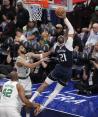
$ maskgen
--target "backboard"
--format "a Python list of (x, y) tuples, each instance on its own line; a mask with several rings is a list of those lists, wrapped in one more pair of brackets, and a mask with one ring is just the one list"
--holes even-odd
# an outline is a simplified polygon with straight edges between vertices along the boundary
[(73, 0), (23, 0), (23, 3), (26, 4), (40, 4), (42, 7), (43, 8), (49, 9), (47, 8), (52, 9), (54, 9), (58, 7), (58, 6), (62, 6), (66, 9), (64, 10), (71, 11), (73, 10)]
[(73, 9), (73, 0), (48, 0), (49, 6), (50, 9), (54, 9), (58, 7), (59, 6), (63, 6), (64, 7), (66, 11), (72, 11)]

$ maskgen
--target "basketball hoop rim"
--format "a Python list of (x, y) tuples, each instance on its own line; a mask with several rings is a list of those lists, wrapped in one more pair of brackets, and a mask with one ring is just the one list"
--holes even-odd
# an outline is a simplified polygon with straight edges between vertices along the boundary
[(42, 6), (39, 4), (37, 4), (29, 2), (24, 2), (24, 4), (29, 4), (38, 6)]
[(48, 0), (23, 0), (23, 3), (27, 5), (33, 5), (38, 6), (44, 8), (48, 8)]

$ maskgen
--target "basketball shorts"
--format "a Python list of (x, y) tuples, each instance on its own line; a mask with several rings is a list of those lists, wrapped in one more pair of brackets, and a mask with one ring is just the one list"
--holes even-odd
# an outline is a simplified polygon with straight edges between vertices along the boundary
[(69, 79), (70, 81), (72, 74), (72, 67), (65, 67), (59, 64), (57, 64), (53, 70), (54, 71), (50, 72), (51, 73), (47, 76), (52, 80), (57, 81), (62, 85), (65, 86), (66, 85), (66, 81), (67, 83)]
[(25, 95), (27, 96), (32, 94), (32, 83), (30, 77), (29, 76), (25, 79), (20, 79), (19, 77), (19, 80), (20, 84), (24, 87), (25, 91)]
[(19, 111), (15, 108), (7, 106), (0, 106), (0, 117), (21, 117), (21, 115)]

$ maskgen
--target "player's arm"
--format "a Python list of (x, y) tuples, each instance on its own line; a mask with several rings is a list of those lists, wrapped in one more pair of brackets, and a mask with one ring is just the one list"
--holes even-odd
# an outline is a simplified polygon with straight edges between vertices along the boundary
[(25, 96), (25, 92), (23, 86), (19, 84), (17, 84), (17, 88), (19, 96), (23, 103), (27, 105), (25, 106), (37, 108), (39, 105), (33, 102), (31, 103)]
[[(42, 53), (43, 54), (39, 56), (42, 56), (44, 57), (43, 58), (48, 56), (52, 53), (52, 49), (51, 48), (48, 52)], [(41, 57), (41, 58), (42, 58), (42, 57)]]
[(72, 25), (68, 19), (67, 18), (66, 16), (64, 19), (64, 23), (65, 23), (68, 29), (68, 37), (73, 37), (74, 35), (74, 30)]
[(73, 27), (70, 22), (67, 18), (64, 18), (64, 22), (68, 28), (68, 38), (66, 42), (66, 47), (71, 51), (73, 51), (73, 41), (74, 31)]
[(16, 62), (16, 65), (20, 67), (20, 66), (24, 66), (28, 68), (34, 68), (39, 65), (44, 61), (48, 61), (48, 58), (44, 58), (38, 61), (39, 62), (32, 63), (28, 63), (24, 60), (20, 60)]
[[(31, 57), (39, 59), (43, 59), (45, 56), (42, 55), (44, 54), (35, 54), (31, 52), (27, 54), (29, 55), (30, 59)], [(41, 63), (44, 68), (48, 67), (47, 66), (47, 65), (43, 60)], [(48, 55), (47, 53), (46, 57)], [(48, 51), (48, 53), (49, 53), (49, 52)], [(34, 63), (33, 62), (33, 64), (34, 64)]]
[(46, 57), (50, 55), (51, 54), (51, 50), (49, 51), (44, 53), (44, 52), (40, 54), (36, 54), (31, 52), (26, 54), (28, 55), (27, 56), (36, 58), (41, 59)]

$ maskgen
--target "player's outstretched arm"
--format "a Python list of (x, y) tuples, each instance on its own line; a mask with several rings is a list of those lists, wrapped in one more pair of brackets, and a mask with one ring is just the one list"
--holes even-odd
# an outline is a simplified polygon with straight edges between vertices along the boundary
[(74, 30), (72, 25), (66, 16), (64, 19), (64, 22), (68, 28), (68, 37), (71, 36), (69, 37), (73, 37), (74, 33)]
[(56, 13), (57, 17), (64, 19), (64, 22), (68, 29), (68, 32), (67, 37), (65, 33), (64, 35), (65, 37), (66, 47), (68, 50), (73, 51), (73, 43), (74, 31), (73, 27), (69, 20), (67, 19), (66, 14), (66, 10), (62, 7), (57, 7), (55, 10), (55, 15)]
[(33, 102), (31, 103), (25, 96), (25, 92), (23, 86), (19, 84), (17, 84), (17, 88), (19, 96), (22, 101), (25, 105), (29, 107), (38, 108), (39, 106), (39, 104)]
[(73, 27), (68, 19), (67, 20), (66, 13), (66, 9), (65, 11), (64, 7), (60, 7), (62, 6), (58, 7), (55, 9), (55, 13), (57, 16), (58, 17), (64, 19), (64, 22), (68, 28), (69, 32), (68, 30), (68, 36), (73, 36), (74, 32), (74, 31)]
[(39, 62), (32, 63), (28, 63), (24, 60), (21, 60), (21, 59), (15, 64), (20, 67), (20, 66), (24, 66), (28, 68), (34, 68), (39, 65), (42, 64), (43, 61), (49, 61), (49, 58), (44, 58), (38, 61)]
[(31, 52), (27, 53), (27, 56), (36, 58), (41, 59), (46, 57), (50, 55), (51, 54), (51, 50), (47, 51), (49, 52), (43, 52), (40, 54), (36, 54)]

